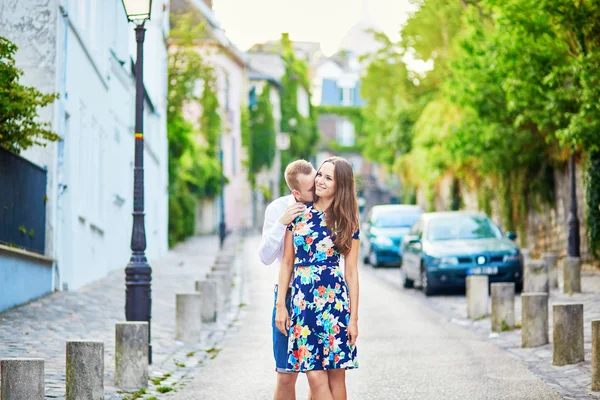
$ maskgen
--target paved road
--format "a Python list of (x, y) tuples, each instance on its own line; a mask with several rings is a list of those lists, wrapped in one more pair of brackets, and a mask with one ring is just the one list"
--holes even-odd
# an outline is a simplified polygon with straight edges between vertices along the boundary
[[(386, 283), (363, 267), (361, 277), (360, 337), (358, 342), (360, 369), (347, 372), (349, 399), (378, 399), (560, 399), (559, 395), (537, 378), (526, 368), (490, 343), (454, 324), (416, 298)], [(252, 237), (245, 242), (245, 309), (239, 329), (225, 341), (223, 349), (216, 358), (195, 371), (191, 381), (172, 398), (179, 400), (206, 399), (271, 399), (274, 382), (270, 321), (272, 306), (272, 283), (275, 275), (260, 264), (255, 254), (258, 243), (258, 237)], [(306, 398), (306, 377), (300, 376), (298, 388), (299, 399)]]

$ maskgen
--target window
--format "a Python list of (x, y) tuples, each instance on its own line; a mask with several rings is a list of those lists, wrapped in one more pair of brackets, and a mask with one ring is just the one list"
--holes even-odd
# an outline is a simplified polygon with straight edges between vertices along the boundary
[(354, 88), (340, 88), (340, 101), (342, 105), (349, 106), (353, 104), (354, 104)]
[(231, 151), (232, 155), (232, 176), (235, 176), (237, 172), (236, 169), (237, 160), (237, 156), (236, 151), (237, 151), (236, 144), (236, 138), (234, 137), (232, 137)]
[(337, 141), (341, 146), (350, 147), (355, 145), (355, 131), (354, 124), (347, 119), (343, 119), (338, 125), (337, 134)]

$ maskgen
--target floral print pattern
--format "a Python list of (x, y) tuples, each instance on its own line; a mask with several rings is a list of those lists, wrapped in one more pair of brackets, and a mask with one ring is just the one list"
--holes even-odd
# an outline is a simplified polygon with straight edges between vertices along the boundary
[[(324, 370), (341, 368), (350, 369), (358, 367), (356, 346), (351, 346), (348, 341), (347, 327), (350, 317), (348, 288), (339, 264), (340, 256), (333, 243), (330, 232), (325, 223), (325, 213), (317, 210), (309, 203), (305, 212), (287, 228), (292, 231), (296, 255), (292, 286), (291, 325), (288, 334), (288, 370), (296, 372), (305, 372), (313, 370)], [(358, 239), (358, 230), (352, 238)]]

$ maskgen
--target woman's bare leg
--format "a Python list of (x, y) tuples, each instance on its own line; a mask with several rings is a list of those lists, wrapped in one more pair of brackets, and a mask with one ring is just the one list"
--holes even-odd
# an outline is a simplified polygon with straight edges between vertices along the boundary
[(329, 385), (328, 379), (328, 375), (327, 371), (310, 371), (306, 373), (308, 380), (312, 397), (312, 400), (333, 400), (332, 394)]
[(334, 400), (347, 400), (347, 395), (345, 381), (345, 369), (334, 369), (328, 371), (329, 386)]

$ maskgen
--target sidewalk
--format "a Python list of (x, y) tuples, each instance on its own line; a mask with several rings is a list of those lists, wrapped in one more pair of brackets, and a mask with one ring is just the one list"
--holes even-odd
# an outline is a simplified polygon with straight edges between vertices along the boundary
[[(75, 292), (58, 292), (34, 302), (0, 314), (0, 358), (25, 357), (45, 358), (46, 399), (65, 398), (65, 342), (72, 339), (104, 341), (105, 359), (105, 399), (119, 399), (129, 395), (113, 387), (115, 323), (124, 320), (125, 290), (124, 269), (118, 269), (103, 279), (86, 286)], [(214, 326), (207, 326), (199, 345), (187, 346), (175, 341), (175, 293), (194, 292), (195, 281), (203, 278), (210, 269), (218, 252), (218, 238), (213, 236), (193, 238), (170, 251), (165, 257), (152, 263), (152, 336), (153, 362), (148, 373), (151, 378), (166, 378), (158, 385), (176, 389), (188, 373), (212, 356), (210, 351), (224, 336), (231, 322), (237, 315), (239, 303), (238, 299), (232, 300), (232, 306), (227, 315)], [(147, 393), (158, 396), (157, 386), (151, 383)], [(122, 260), (124, 268), (128, 260)]]

